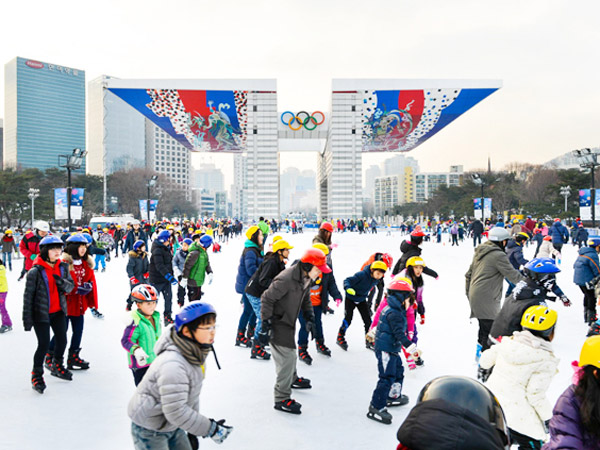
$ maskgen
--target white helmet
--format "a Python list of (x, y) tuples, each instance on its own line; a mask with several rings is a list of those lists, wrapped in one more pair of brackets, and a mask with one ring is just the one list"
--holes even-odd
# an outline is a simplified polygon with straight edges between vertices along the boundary
[(489, 231), (488, 236), (489, 240), (492, 241), (498, 242), (510, 239), (510, 235), (508, 231), (506, 229), (499, 227), (494, 227)]
[(41, 231), (48, 232), (51, 230), (47, 221), (40, 220), (36, 220), (33, 225), (34, 229)]
[(141, 225), (140, 221), (136, 219), (135, 219), (132, 221), (132, 225)]

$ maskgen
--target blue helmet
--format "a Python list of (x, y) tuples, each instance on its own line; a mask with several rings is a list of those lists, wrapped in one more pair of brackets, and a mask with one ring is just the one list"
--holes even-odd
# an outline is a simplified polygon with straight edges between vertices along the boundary
[(68, 243), (75, 243), (86, 244), (86, 246), (88, 242), (87, 240), (82, 234), (78, 233), (79, 234), (75, 234), (67, 238), (66, 241)]
[(184, 243), (188, 245), (191, 245), (193, 242), (193, 240), (189, 238), (187, 238), (183, 240), (182, 243)]
[(193, 301), (187, 305), (176, 315), (175, 320), (175, 328), (177, 332), (180, 332), (183, 326), (193, 321), (198, 318), (208, 314), (212, 313), (216, 315), (216, 311), (211, 304), (199, 301)]
[(142, 240), (137, 240), (133, 245), (133, 249), (134, 251), (138, 251), (141, 247), (146, 245), (144, 241)]
[(208, 235), (202, 235), (200, 239), (200, 243), (205, 249), (211, 246), (213, 242), (213, 241), (212, 237)]
[(91, 245), (93, 242), (93, 237), (88, 233), (82, 233), (82, 235), (86, 241), (88, 245)]
[(588, 241), (588, 246), (592, 247), (596, 247), (600, 245), (600, 237), (590, 237)]
[(534, 280), (545, 280), (543, 279), (554, 277), (556, 273), (560, 272), (560, 268), (558, 267), (553, 259), (546, 257), (539, 258), (535, 258), (527, 263), (524, 268), (524, 273), (530, 278)]
[(39, 247), (45, 246), (56, 245), (64, 246), (64, 242), (61, 239), (54, 235), (49, 235), (45, 237), (39, 242)]
[(158, 234), (157, 239), (160, 242), (164, 244), (165, 243), (170, 239), (171, 235), (171, 233), (167, 230), (163, 230)]

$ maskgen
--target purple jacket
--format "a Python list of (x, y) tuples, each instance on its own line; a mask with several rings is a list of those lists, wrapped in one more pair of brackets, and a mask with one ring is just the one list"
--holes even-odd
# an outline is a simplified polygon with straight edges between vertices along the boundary
[(575, 393), (575, 385), (570, 385), (559, 398), (553, 410), (553, 416), (550, 421), (550, 432), (551, 438), (542, 448), (542, 450), (574, 449), (578, 450), (587, 449), (600, 449), (600, 439), (593, 436), (582, 427), (580, 416), (580, 403)]

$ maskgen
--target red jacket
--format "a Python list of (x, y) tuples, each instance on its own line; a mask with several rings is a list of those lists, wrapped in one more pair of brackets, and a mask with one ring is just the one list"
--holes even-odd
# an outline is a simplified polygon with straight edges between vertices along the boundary
[(58, 260), (53, 267), (39, 256), (37, 256), (35, 260), (31, 263), (40, 266), (45, 270), (47, 279), (47, 286), (49, 298), (49, 304), (48, 313), (51, 314), (61, 310), (60, 295), (55, 281), (53, 276), (56, 275), (61, 276), (60, 263), (62, 261)]
[(25, 234), (19, 245), (20, 252), (24, 255), (25, 259), (25, 270), (29, 271), (33, 265), (35, 257), (32, 259), (32, 255), (39, 256), (39, 242), (41, 238), (38, 234), (33, 232), (34, 231), (30, 231)]
[[(88, 256), (87, 260), (83, 260), (81, 266), (83, 274), (82, 278), (79, 275), (80, 270), (75, 268), (72, 257), (68, 254), (64, 253), (62, 257), (63, 262), (69, 263), (69, 271), (74, 283), (74, 288), (71, 293), (66, 295), (67, 305), (67, 316), (83, 316), (88, 307), (98, 308), (97, 286), (94, 271), (94, 262), (92, 257)], [(93, 287), (91, 292), (85, 295), (77, 294), (77, 288), (86, 282), (91, 282)]]

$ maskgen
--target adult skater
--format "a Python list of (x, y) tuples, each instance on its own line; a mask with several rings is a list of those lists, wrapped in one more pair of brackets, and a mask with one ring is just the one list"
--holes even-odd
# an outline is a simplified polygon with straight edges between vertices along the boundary
[(550, 228), (548, 233), (552, 238), (552, 243), (554, 247), (557, 251), (561, 252), (563, 244), (567, 243), (569, 239), (569, 232), (567, 228), (562, 224), (559, 218), (555, 218), (553, 224)]
[(600, 251), (600, 238), (596, 237), (589, 239), (588, 246), (580, 248), (579, 255), (574, 264), (574, 276), (573, 280), (575, 284), (579, 286), (584, 295), (584, 320), (589, 326), (597, 320), (596, 311), (596, 298), (592, 279), (593, 280), (600, 275), (600, 261), (598, 255)]
[(473, 245), (474, 249), (477, 245), (481, 244), (481, 237), (484, 231), (484, 227), (482, 223), (479, 219), (475, 219), (472, 224), (471, 226), (471, 230), (473, 238)]
[(148, 241), (146, 233), (142, 230), (139, 220), (133, 220), (132, 227), (127, 233), (123, 247), (123, 253), (133, 250), (133, 244), (139, 240), (143, 240), (147, 249), (148, 247)]
[(172, 254), (168, 245), (171, 235), (168, 230), (162, 230), (152, 244), (151, 254), (149, 268), (149, 279), (150, 283), (158, 292), (163, 294), (163, 298), (165, 303), (164, 310), (164, 322), (165, 326), (169, 325), (173, 323), (172, 315), (172, 286), (179, 284), (173, 275)]

